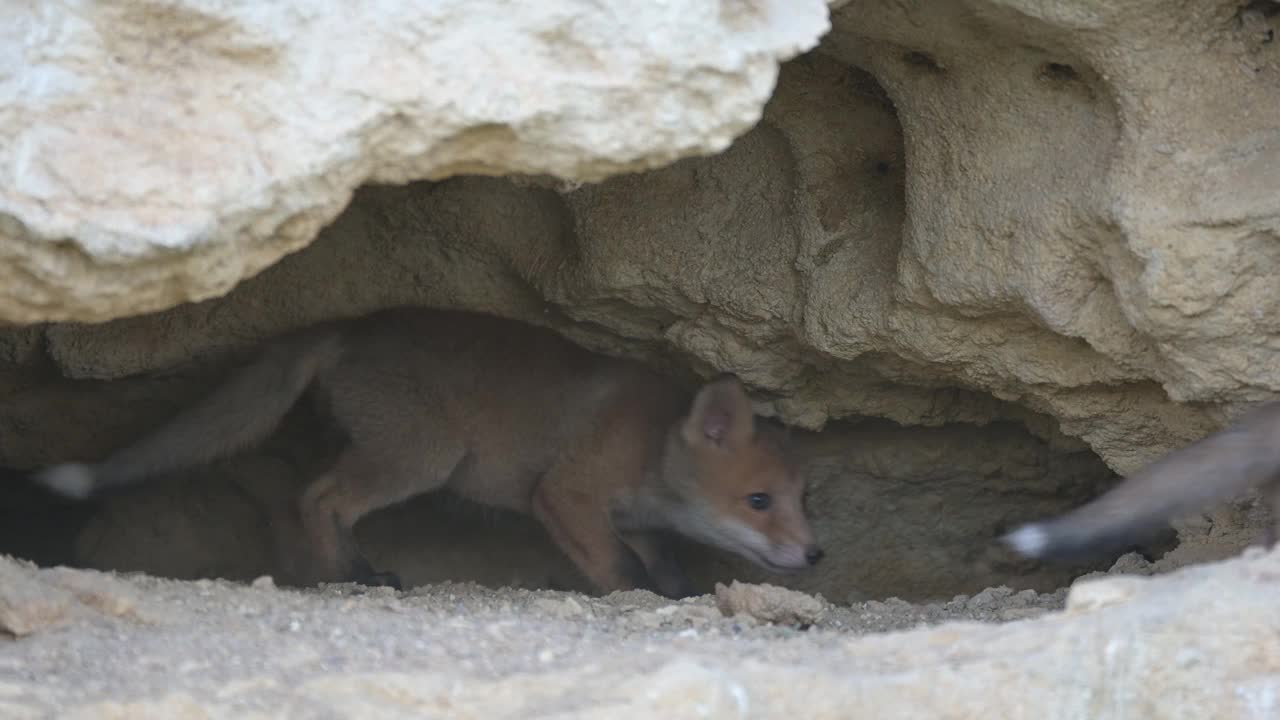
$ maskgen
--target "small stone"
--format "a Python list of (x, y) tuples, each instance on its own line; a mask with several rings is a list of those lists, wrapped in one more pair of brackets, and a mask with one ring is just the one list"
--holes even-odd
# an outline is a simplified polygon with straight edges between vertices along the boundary
[(1066, 601), (1066, 610), (1070, 612), (1082, 612), (1091, 611), (1128, 602), (1138, 593), (1141, 580), (1131, 576), (1114, 576), (1102, 578), (1078, 581), (1070, 588)]
[(539, 598), (532, 603), (533, 607), (555, 618), (566, 619), (579, 617), (585, 614), (585, 608), (580, 604), (570, 597), (563, 600), (551, 598)]
[(765, 622), (790, 625), (811, 625), (825, 617), (830, 607), (825, 600), (805, 593), (767, 584), (750, 584), (734, 581), (729, 587), (716, 583), (715, 593), (717, 606), (725, 616), (746, 615)]
[(105, 614), (117, 616), (133, 613), (139, 602), (138, 592), (134, 586), (108, 574), (57, 567), (42, 573), (51, 583), (59, 586), (70, 592), (80, 602)]
[(0, 558), (0, 630), (15, 636), (25, 636), (42, 629), (56, 627), (66, 622), (76, 615), (80, 608), (73, 595), (65, 590), (43, 582), (34, 567), (5, 558)]

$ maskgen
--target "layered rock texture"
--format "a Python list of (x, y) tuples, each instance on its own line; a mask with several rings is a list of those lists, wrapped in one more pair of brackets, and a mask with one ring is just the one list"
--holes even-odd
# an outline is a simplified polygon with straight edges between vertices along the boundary
[[(463, 3), (401, 9), (208, 3), (7, 6), (0, 69), (0, 253), (0, 317), (15, 323), (109, 320), (217, 296), (326, 232), (369, 236), (335, 267), (317, 257), (271, 285), (274, 313), (236, 303), (210, 303), (98, 328), (59, 327), (51, 333), (53, 356), (68, 374), (118, 378), (315, 317), (396, 300), (447, 303), (529, 316), (552, 307), (614, 349), (673, 353), (681, 365), (739, 371), (792, 421), (817, 428), (830, 418), (873, 414), (911, 425), (1014, 418), (1079, 437), (1121, 473), (1220, 424), (1238, 404), (1268, 397), (1280, 381), (1269, 360), (1277, 332), (1275, 152), (1279, 95), (1270, 3), (1056, 3), (843, 4), (831, 12), (818, 1), (722, 3), (687, 0), (639, 12), (575, 2), (508, 9)], [(373, 191), (332, 226), (360, 183), (437, 179), (468, 173), (553, 175), (561, 192), (498, 180), (468, 179)], [(158, 326), (166, 335), (142, 351), (124, 340)], [(83, 351), (99, 337), (112, 337), (114, 350)], [(812, 47), (830, 26), (819, 48), (777, 70), (778, 63)], [(21, 354), (22, 338), (9, 338), (7, 356)]]
[(637, 13), (626, 3), (554, 3), (451, 2), (392, 6), (342, 3), (139, 2), (100, 5), (4, 3), (0, 49), (0, 167), (4, 273), (0, 317), (8, 321), (101, 320), (215, 296), (305, 244), (346, 205), (357, 185), (477, 173), (546, 173), (580, 181), (662, 165), (682, 156), (719, 151), (756, 122), (777, 76), (778, 63), (812, 47), (830, 25), (821, 0), (729, 2), (698, 0), (664, 3)]
[[(684, 379), (725, 370), (742, 376), (765, 412), (796, 425), (812, 483), (816, 526), (831, 550), (822, 571), (786, 582), (843, 604), (869, 597), (937, 598), (999, 584), (1052, 591), (1079, 569), (1018, 563), (991, 546), (1007, 525), (1073, 507), (1163, 453), (1203, 436), (1280, 388), (1280, 262), (1280, 3), (960, 0), (942, 2), (672, 0), (662, 3), (237, 3), (207, 0), (34, 3), (0, 0), (0, 322), (0, 465), (18, 471), (53, 461), (99, 457), (205, 392), (234, 361), (271, 335), (319, 320), (405, 303), (488, 311), (551, 327), (598, 351), (635, 356)], [(1, 507), (3, 547), (34, 557), (184, 577), (251, 577), (268, 571), (260, 506), (288, 496), (314, 443), (306, 417), (262, 450), (77, 514), (16, 494)], [(358, 531), (374, 559), (421, 583), (451, 578), (536, 587), (579, 585), (533, 526), (508, 518), (470, 518), (441, 499), (394, 508)], [(1108, 658), (1061, 619), (1038, 626), (1061, 640), (1033, 648), (1015, 635), (975, 628), (860, 645), (853, 655), (949, 643), (1053, 663), (1073, 652)], [(1237, 553), (1262, 520), (1247, 500), (1180, 524), (1184, 544), (1160, 568)], [(1271, 577), (1267, 559), (1167, 582), (1238, 587), (1239, 613), (1190, 591), (1146, 618), (1248, 618), (1254, 585)], [(1215, 665), (1225, 646), (1187, 628), (1153, 635), (1146, 659), (1193, 648), (1164, 670), (1172, 683)], [(1270, 714), (1274, 686), (1224, 665), (1221, 704)], [(774, 581), (721, 557), (692, 553), (703, 590), (728, 577)], [(1123, 699), (1057, 694), (1063, 717), (1103, 717)], [(1090, 667), (1064, 679), (1075, 687), (1109, 687), (1115, 668)], [(1002, 688), (1029, 693), (1050, 679), (1034, 673)], [(1145, 716), (1212, 717), (1193, 704)], [(1139, 622), (1115, 611), (1096, 633)], [(974, 677), (1001, 679), (1001, 660), (991, 660)], [(773, 671), (762, 666), (731, 671), (753, 682)]]

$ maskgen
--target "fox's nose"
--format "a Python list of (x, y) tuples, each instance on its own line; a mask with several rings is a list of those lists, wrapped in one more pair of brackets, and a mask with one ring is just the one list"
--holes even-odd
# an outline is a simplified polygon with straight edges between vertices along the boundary
[(806, 551), (805, 557), (809, 565), (815, 565), (824, 557), (825, 553), (822, 549), (816, 546), (811, 546)]

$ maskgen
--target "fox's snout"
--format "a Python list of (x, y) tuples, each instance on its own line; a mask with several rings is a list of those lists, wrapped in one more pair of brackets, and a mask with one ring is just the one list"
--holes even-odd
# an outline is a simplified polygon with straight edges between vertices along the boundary
[(815, 544), (787, 544), (773, 546), (768, 552), (764, 553), (767, 565), (780, 570), (799, 571), (818, 564), (825, 555), (825, 551)]

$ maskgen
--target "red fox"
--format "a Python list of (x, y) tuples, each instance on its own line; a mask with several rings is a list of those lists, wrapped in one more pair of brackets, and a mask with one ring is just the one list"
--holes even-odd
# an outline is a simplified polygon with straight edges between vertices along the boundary
[(1167, 522), (1215, 503), (1237, 497), (1254, 487), (1261, 488), (1272, 513), (1272, 522), (1261, 542), (1270, 549), (1277, 540), (1276, 522), (1280, 520), (1280, 402), (1258, 407), (1227, 428), (1179, 450), (1170, 453), (1131, 476), (1103, 496), (1055, 519), (1025, 525), (1004, 536), (1001, 541), (1023, 556), (1042, 559), (1078, 560), (1128, 546)]
[(351, 528), (362, 516), (415, 495), (444, 488), (480, 503), (533, 515), (599, 592), (645, 587), (673, 598), (690, 595), (690, 583), (672, 558), (665, 534), (669, 531), (738, 554), (775, 573), (792, 573), (816, 564), (825, 554), (815, 543), (803, 502), (805, 483), (792, 462), (779, 429), (757, 419), (739, 379), (727, 374), (703, 384), (692, 397), (636, 362), (594, 354), (545, 329), (485, 314), (415, 308), (397, 308), (301, 330), (270, 343), (260, 357), (203, 400), (152, 433), (95, 464), (59, 464), (36, 474), (33, 479), (65, 497), (86, 498), (103, 489), (131, 485), (153, 475), (212, 461), (265, 439), (304, 395), (317, 398), (348, 439), (334, 465), (310, 483), (298, 501), (301, 543), (282, 543), (284, 581), (300, 585), (339, 580), (400, 586), (394, 574), (375, 572), (354, 545)]

